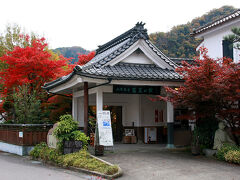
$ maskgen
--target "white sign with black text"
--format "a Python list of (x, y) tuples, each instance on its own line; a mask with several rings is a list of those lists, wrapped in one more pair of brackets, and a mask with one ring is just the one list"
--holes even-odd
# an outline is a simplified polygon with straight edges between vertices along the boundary
[(104, 110), (106, 111), (98, 111), (97, 114), (98, 129), (99, 133), (99, 144), (105, 146), (113, 146), (113, 137), (112, 133), (111, 120), (110, 111)]

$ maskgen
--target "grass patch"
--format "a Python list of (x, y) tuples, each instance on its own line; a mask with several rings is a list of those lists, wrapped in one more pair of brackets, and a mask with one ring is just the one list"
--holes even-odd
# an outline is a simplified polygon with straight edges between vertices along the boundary
[(66, 167), (71, 167), (82, 168), (87, 170), (99, 172), (103, 174), (110, 175), (112, 175), (118, 172), (118, 166), (116, 165), (112, 166), (101, 161), (91, 156), (86, 150), (82, 150), (78, 152), (69, 154), (63, 155), (55, 149), (50, 148), (44, 143), (38, 145), (30, 152), (30, 156), (34, 159), (40, 159), (46, 162), (53, 162), (61, 166)]

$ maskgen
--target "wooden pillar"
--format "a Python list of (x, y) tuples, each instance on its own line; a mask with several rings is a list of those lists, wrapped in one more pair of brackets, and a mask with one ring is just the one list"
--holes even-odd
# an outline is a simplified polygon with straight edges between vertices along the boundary
[(84, 132), (87, 136), (88, 128), (88, 103), (89, 105), (88, 100), (88, 82), (84, 82)]

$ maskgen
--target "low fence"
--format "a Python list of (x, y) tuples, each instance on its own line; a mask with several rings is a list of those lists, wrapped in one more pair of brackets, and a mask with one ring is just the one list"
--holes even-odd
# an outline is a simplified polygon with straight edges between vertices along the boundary
[(47, 134), (50, 128), (54, 125), (50, 124), (0, 124), (0, 141), (5, 142), (11, 144), (22, 146), (33, 146), (40, 143), (41, 142), (47, 142)]

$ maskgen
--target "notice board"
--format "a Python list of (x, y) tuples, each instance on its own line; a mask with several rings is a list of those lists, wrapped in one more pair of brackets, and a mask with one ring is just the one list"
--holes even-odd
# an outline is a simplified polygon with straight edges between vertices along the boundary
[(99, 144), (105, 146), (113, 146), (113, 137), (112, 133), (111, 120), (110, 111), (106, 110), (107, 111), (98, 111), (97, 114), (98, 129), (99, 135)]

